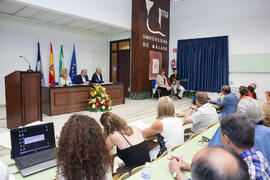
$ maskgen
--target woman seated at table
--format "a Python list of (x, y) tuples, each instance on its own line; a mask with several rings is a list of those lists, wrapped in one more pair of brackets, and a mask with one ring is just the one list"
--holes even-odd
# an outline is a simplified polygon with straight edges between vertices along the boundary
[(91, 180), (95, 179), (102, 180), (112, 180), (111, 165), (112, 160), (109, 152), (106, 146), (106, 141), (103, 135), (102, 130), (100, 126), (95, 119), (85, 115), (81, 115), (75, 114), (70, 117), (63, 127), (61, 133), (59, 140), (59, 145), (57, 149), (57, 180)]
[(141, 131), (141, 130), (136, 127), (130, 126), (127, 125), (126, 121), (121, 118), (116, 114), (109, 112), (107, 112), (102, 114), (100, 121), (104, 128), (104, 134), (107, 139), (106, 143), (109, 150), (111, 150), (115, 145), (117, 148), (117, 154), (119, 158), (123, 161), (123, 164), (118, 168), (116, 172), (120, 174), (124, 174), (126, 172), (130, 171), (137, 166), (144, 165), (145, 163), (150, 161), (149, 153), (147, 144)]
[(184, 142), (184, 132), (182, 123), (183, 123), (180, 119), (175, 117), (175, 111), (174, 104), (171, 99), (167, 96), (163, 96), (165, 97), (160, 98), (158, 102), (157, 113), (157, 121), (154, 122), (150, 127), (143, 130), (143, 133), (145, 137), (153, 136), (155, 135), (157, 136), (158, 144), (157, 146), (150, 150), (150, 154), (151, 160), (155, 159), (161, 155), (164, 151), (169, 150), (175, 146)]
[(240, 86), (239, 89), (239, 95), (240, 93), (239, 101), (246, 98), (247, 96), (248, 98), (248, 91), (247, 87), (243, 86)]
[(72, 85), (72, 82), (69, 76), (68, 71), (65, 67), (64, 69), (62, 69), (60, 73), (59, 86), (68, 86)]
[(253, 86), (249, 85), (247, 88), (248, 92), (248, 96), (254, 99), (257, 99), (257, 96), (255, 90)]
[(165, 75), (165, 71), (162, 69), (161, 69), (159, 74), (156, 79), (156, 89), (160, 91), (160, 97), (164, 96), (168, 96), (170, 93), (170, 89), (171, 89), (168, 84), (167, 81), (167, 79)]

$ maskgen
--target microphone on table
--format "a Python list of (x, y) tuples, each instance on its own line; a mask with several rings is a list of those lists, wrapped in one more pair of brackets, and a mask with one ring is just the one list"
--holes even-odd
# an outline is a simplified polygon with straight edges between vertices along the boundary
[(26, 71), (29, 72), (33, 72), (33, 70), (31, 68), (31, 64), (25, 57), (20, 55), (19, 57), (23, 59), (28, 63), (29, 67), (30, 68)]

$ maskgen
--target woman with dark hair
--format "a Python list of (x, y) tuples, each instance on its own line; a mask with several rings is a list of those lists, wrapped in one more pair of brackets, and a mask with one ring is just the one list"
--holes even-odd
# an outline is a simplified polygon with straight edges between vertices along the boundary
[(59, 140), (59, 145), (57, 149), (57, 179), (60, 180), (64, 179), (65, 180), (112, 180), (111, 165), (111, 157), (107, 148), (106, 147), (106, 142), (102, 132), (102, 130), (98, 123), (92, 118), (88, 116), (75, 114), (76, 115), (71, 116), (62, 129), (61, 134)]
[(107, 139), (106, 143), (109, 150), (110, 150), (115, 146), (117, 146), (117, 156), (125, 163), (117, 169), (117, 173), (122, 174), (129, 171), (138, 166), (143, 165), (151, 160), (150, 159), (148, 147), (141, 130), (136, 127), (130, 126), (127, 125), (126, 121), (121, 118), (116, 114), (109, 112), (107, 112), (102, 114), (100, 121), (104, 128), (104, 134)]
[(240, 86), (239, 90), (239, 94), (240, 94), (239, 100), (241, 100), (247, 97), (248, 95), (248, 91), (247, 87), (243, 86)]
[(160, 92), (160, 97), (164, 96), (168, 96), (170, 93), (170, 89), (171, 89), (168, 84), (167, 79), (165, 75), (165, 73), (164, 69), (161, 69), (158, 76), (157, 75), (156, 82), (156, 90), (157, 88)]
[(250, 85), (247, 87), (248, 91), (248, 96), (254, 99), (258, 99), (257, 98), (254, 87)]

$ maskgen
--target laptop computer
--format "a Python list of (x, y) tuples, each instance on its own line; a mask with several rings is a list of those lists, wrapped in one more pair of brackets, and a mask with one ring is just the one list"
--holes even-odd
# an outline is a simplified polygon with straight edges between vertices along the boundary
[(56, 160), (55, 141), (54, 128), (53, 123), (48, 123), (44, 124), (20, 128), (10, 130), (11, 140), (11, 148), (12, 146), (11, 154), (11, 158), (13, 158), (22, 176), (27, 176), (43, 170), (51, 167), (56, 166)]

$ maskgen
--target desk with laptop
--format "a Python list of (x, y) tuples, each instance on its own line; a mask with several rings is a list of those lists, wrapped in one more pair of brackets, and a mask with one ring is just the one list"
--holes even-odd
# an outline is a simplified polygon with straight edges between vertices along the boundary
[[(43, 180), (47, 179), (51, 180), (56, 177), (56, 143), (55, 134), (54, 127), (53, 123), (37, 123), (32, 126), (27, 126), (20, 128), (10, 130), (10, 145), (8, 141), (0, 144), (6, 146), (9, 150), (11, 147), (11, 153), (10, 157), (15, 160), (14, 161), (9, 158), (4, 163), (9, 166), (9, 172), (17, 179), (34, 179)], [(149, 119), (144, 121), (137, 121), (129, 123), (129, 125), (136, 126), (142, 130), (150, 126), (156, 119)], [(4, 134), (5, 139), (9, 139), (8, 132)], [(114, 148), (111, 152), (116, 157), (116, 151)], [(152, 136), (149, 140), (153, 140)]]

